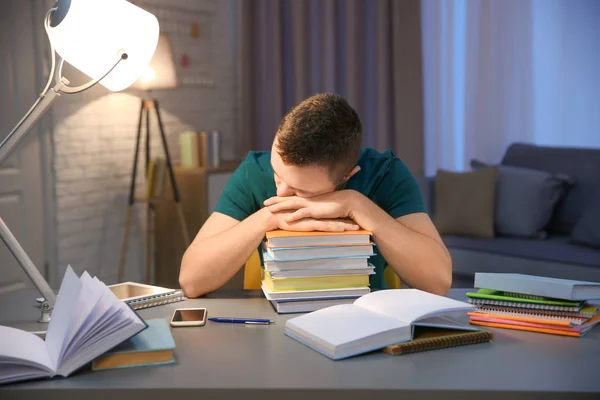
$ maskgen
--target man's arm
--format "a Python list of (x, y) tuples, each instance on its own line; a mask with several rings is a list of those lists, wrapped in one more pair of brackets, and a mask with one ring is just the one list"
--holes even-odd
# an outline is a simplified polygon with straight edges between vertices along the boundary
[(413, 213), (394, 219), (368, 198), (357, 192), (353, 192), (349, 199), (349, 215), (360, 226), (373, 232), (373, 238), (384, 258), (402, 281), (409, 285), (435, 294), (444, 295), (448, 292), (452, 281), (452, 264), (450, 255), (436, 229), (429, 217), (426, 213)]
[(395, 219), (363, 194), (353, 190), (343, 190), (310, 198), (291, 197), (287, 198), (274, 197), (265, 201), (265, 205), (273, 212), (292, 211), (287, 220), (289, 222), (310, 218), (340, 218), (349, 217), (361, 227), (373, 232), (373, 238), (383, 256), (390, 266), (403, 281), (410, 286), (433, 293), (445, 295), (451, 286), (452, 276), (451, 258), (436, 229), (427, 214), (422, 212), (407, 214)]
[(227, 215), (215, 212), (207, 220), (185, 253), (182, 259), (179, 282), (187, 297), (198, 297), (218, 289), (234, 276), (257, 248), (267, 232), (278, 228), (286, 230), (307, 231), (319, 230), (324, 231), (334, 231), (355, 230), (359, 229), (358, 225), (351, 221), (327, 219), (317, 220), (309, 218), (304, 220), (287, 223), (284, 219), (288, 212), (273, 213), (267, 208), (262, 208), (241, 222)]
[(272, 227), (272, 215), (268, 209), (263, 208), (241, 222), (227, 215), (215, 212), (206, 221), (183, 256), (180, 269), (179, 282), (187, 297), (197, 297), (216, 290), (222, 286), (236, 274), (260, 244), (265, 234)]

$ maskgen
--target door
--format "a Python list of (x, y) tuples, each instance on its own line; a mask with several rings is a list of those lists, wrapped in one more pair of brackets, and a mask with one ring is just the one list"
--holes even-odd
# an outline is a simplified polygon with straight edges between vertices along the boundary
[[(43, 18), (39, 19), (37, 2), (30, 0), (0, 0), (0, 13), (3, 17), (0, 27), (0, 141), (4, 139), (17, 123), (30, 108), (43, 88), (39, 86), (41, 79), (37, 75), (41, 70), (38, 65), (40, 57), (36, 52), (39, 46), (36, 36), (40, 29), (33, 23), (42, 26)], [(45, 148), (41, 141), (41, 124), (37, 124), (12, 154), (0, 167), (0, 216), (4, 221), (42, 274), (46, 276), (45, 266), (44, 233), (46, 228), (44, 222), (44, 197), (42, 152)], [(33, 286), (4, 243), (0, 240), (0, 293)]]

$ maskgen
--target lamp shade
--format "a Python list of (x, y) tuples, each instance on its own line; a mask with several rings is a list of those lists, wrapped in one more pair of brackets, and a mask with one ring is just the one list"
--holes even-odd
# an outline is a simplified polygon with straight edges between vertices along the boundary
[(119, 91), (125, 89), (136, 81), (150, 61), (156, 48), (159, 35), (159, 24), (155, 16), (125, 0), (59, 0), (57, 3), (58, 9), (52, 16), (47, 32), (56, 52), (68, 63), (93, 79), (98, 79), (108, 72), (119, 59), (124, 51), (128, 58), (119, 63), (100, 83), (111, 91)]
[(155, 52), (149, 64), (145, 67), (140, 77), (130, 88), (135, 89), (150, 90), (157, 89), (169, 89), (177, 87), (177, 75), (176, 68), (169, 38), (165, 33), (161, 33), (158, 42)]

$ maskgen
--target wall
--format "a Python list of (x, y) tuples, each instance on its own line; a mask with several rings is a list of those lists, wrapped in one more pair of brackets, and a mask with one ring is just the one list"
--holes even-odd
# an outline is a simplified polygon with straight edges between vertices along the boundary
[[(86, 271), (110, 284), (116, 281), (127, 203), (142, 92), (131, 90), (112, 94), (99, 85), (83, 93), (64, 97), (52, 109), (53, 128), (57, 265), (56, 275), (60, 279), (69, 263), (78, 273)], [(198, 16), (210, 25), (201, 25), (201, 35), (208, 35), (213, 85), (192, 85), (170, 90), (156, 91), (150, 95), (158, 100), (173, 162), (179, 160), (178, 133), (187, 129), (203, 130), (218, 129), (223, 133), (223, 159), (235, 158), (233, 143), (237, 134), (236, 130), (235, 13), (235, 0), (153, 0), (153, 2), (134, 2), (146, 7), (157, 7), (162, 10), (158, 17), (174, 21), (177, 15)], [(143, 205), (139, 204), (131, 225), (125, 275), (125, 280), (141, 280), (144, 270), (144, 252), (145, 213)], [(186, 46), (191, 66), (197, 65), (206, 54), (207, 46), (195, 46), (188, 41)], [(151, 135), (152, 155), (160, 155), (162, 151), (156, 117), (152, 114)], [(63, 74), (75, 85), (86, 81), (85, 77), (66, 67)], [(144, 167), (141, 161), (138, 166), (137, 193), (142, 194), (144, 185), (143, 174)], [(163, 28), (184, 31), (189, 27), (164, 24)], [(140, 161), (144, 159), (142, 151)]]

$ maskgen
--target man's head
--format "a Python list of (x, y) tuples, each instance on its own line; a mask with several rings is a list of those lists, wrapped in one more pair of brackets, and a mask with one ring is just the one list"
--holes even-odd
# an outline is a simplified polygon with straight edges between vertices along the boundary
[(309, 197), (330, 192), (338, 188), (360, 169), (355, 165), (360, 153), (362, 138), (362, 125), (357, 114), (341, 96), (330, 94), (317, 94), (306, 99), (288, 111), (281, 121), (273, 143), (271, 161), (274, 170), (278, 196), (292, 196)]

